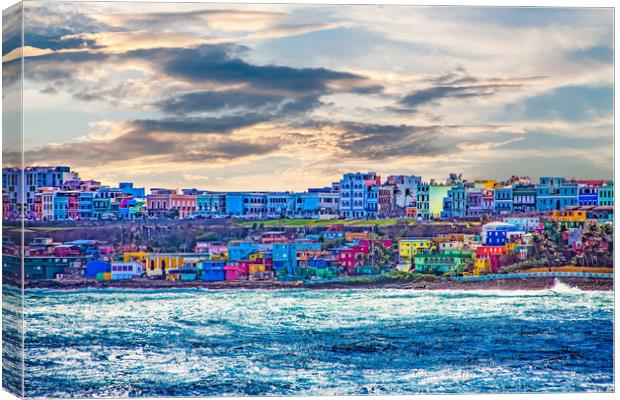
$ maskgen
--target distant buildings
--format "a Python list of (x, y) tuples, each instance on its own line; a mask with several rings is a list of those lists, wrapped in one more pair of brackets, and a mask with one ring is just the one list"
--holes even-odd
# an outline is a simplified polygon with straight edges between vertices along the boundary
[(539, 214), (578, 206), (593, 207), (614, 207), (613, 181), (599, 180), (568, 180), (563, 177), (542, 177), (537, 185), (528, 177), (511, 176), (507, 181), (484, 180), (468, 181), (461, 174), (451, 173), (445, 182), (425, 181), (417, 175), (390, 175), (383, 183), (381, 177), (374, 172), (344, 174), (340, 180), (324, 187), (310, 188), (303, 192), (234, 191), (219, 192), (196, 189), (183, 189), (151, 188), (148, 195), (143, 187), (136, 187), (130, 182), (122, 182), (116, 187), (108, 187), (95, 180), (81, 180), (77, 173), (64, 166), (33, 166), (24, 171), (14, 168), (3, 168), (3, 218), (7, 220), (24, 219), (30, 221), (72, 221), (165, 218), (221, 218), (228, 217), (259, 220), (285, 218), (322, 219), (367, 219), (398, 218), (428, 221), (439, 219), (477, 219), (483, 216), (506, 216), (522, 214)]

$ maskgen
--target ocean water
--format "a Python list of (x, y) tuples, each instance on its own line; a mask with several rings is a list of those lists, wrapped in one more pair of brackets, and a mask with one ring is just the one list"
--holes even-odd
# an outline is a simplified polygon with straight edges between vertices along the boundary
[(244, 395), (311, 395), (603, 391), (613, 391), (613, 294), (609, 292), (585, 292), (560, 285), (549, 291), (428, 291), (378, 290), (293, 290), (271, 291), (249, 290), (211, 291), (198, 289), (157, 291), (145, 290), (90, 290), (70, 291), (26, 290), (25, 387), (27, 397), (176, 396)]

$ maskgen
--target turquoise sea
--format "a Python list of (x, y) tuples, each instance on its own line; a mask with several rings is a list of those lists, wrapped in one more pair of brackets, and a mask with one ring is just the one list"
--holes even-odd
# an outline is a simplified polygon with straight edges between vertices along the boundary
[(613, 294), (609, 292), (586, 292), (559, 285), (547, 291), (416, 291), (394, 290), (229, 290), (225, 291), (189, 290), (90, 290), (72, 291), (26, 290), (25, 384), (26, 396), (67, 397), (137, 396), (396, 394), (431, 393), (613, 391)]

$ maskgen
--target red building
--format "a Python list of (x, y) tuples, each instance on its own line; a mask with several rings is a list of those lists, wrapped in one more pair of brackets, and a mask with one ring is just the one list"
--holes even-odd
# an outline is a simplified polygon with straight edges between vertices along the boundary
[(362, 245), (357, 245), (352, 247), (344, 248), (339, 250), (337, 259), (340, 264), (345, 270), (349, 275), (354, 274), (356, 267), (365, 265), (367, 261), (367, 257), (369, 253), (369, 247)]
[(490, 260), (491, 271), (494, 273), (497, 273), (501, 264), (501, 256), (506, 254), (506, 246), (480, 246), (476, 248), (476, 258), (485, 258)]

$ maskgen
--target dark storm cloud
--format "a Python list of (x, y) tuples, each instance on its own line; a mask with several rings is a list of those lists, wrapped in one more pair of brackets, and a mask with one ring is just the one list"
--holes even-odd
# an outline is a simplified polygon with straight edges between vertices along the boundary
[(249, 108), (251, 109), (277, 105), (285, 100), (285, 97), (276, 95), (260, 93), (249, 93), (245, 91), (237, 90), (231, 90), (227, 91), (208, 91), (185, 93), (178, 96), (166, 99), (155, 104), (166, 113), (185, 114), (196, 112), (216, 111), (227, 109)]
[(322, 105), (317, 96), (294, 97), (290, 96), (283, 96), (265, 93), (255, 93), (238, 90), (230, 90), (228, 91), (209, 91), (185, 93), (178, 96), (166, 99), (155, 104), (162, 111), (179, 115), (185, 115), (194, 113), (227, 112), (238, 113), (239, 110), (246, 111), (253, 110), (252, 116), (259, 111), (265, 120), (290, 117), (307, 112)]
[(194, 117), (173, 118), (138, 120), (133, 121), (132, 123), (136, 130), (142, 132), (162, 132), (185, 133), (193, 134), (200, 133), (211, 133), (216, 134), (227, 133), (233, 130), (253, 125), (269, 120), (272, 116), (268, 115), (255, 113), (247, 113), (247, 114), (223, 116), (221, 117), (206, 117), (202, 118)]
[(365, 93), (382, 91), (382, 87), (362, 76), (350, 73), (331, 70), (324, 68), (295, 68), (286, 66), (249, 64), (238, 56), (248, 50), (244, 47), (228, 45), (202, 45), (194, 48), (156, 49), (129, 51), (128, 56), (150, 60), (157, 66), (160, 62), (162, 72), (173, 77), (190, 81), (205, 81), (223, 84), (245, 84), (258, 89), (308, 94), (315, 93), (325, 93), (331, 90), (330, 84), (338, 83), (340, 92), (354, 92)]

